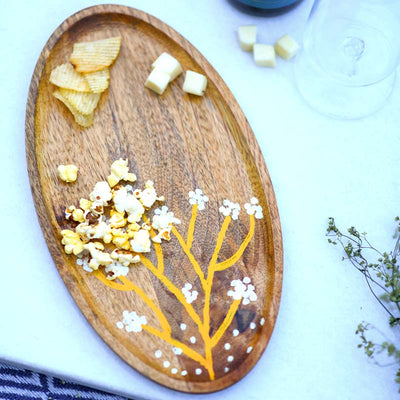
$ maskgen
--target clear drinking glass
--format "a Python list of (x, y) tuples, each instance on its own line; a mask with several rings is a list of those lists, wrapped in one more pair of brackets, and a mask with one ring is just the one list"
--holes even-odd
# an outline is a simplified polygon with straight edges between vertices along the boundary
[(294, 66), (296, 84), (299, 91), (308, 104), (320, 112), (333, 117), (348, 119), (361, 118), (379, 109), (385, 102), (393, 90), (400, 53), (400, 0), (316, 0), (310, 14), (303, 40), (303, 49), (298, 55)]

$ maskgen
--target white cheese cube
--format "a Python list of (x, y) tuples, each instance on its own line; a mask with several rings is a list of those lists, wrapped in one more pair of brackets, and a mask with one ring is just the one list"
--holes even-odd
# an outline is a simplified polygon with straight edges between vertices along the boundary
[(286, 60), (288, 60), (295, 56), (300, 47), (298, 43), (291, 37), (287, 34), (283, 36), (275, 43), (275, 50), (277, 54), (281, 57)]
[(155, 92), (160, 95), (164, 93), (164, 92), (167, 87), (170, 80), (170, 75), (167, 74), (167, 73), (160, 69), (156, 68), (155, 67), (148, 77), (145, 83), (145, 87), (149, 88)]
[(170, 76), (170, 81), (174, 80), (177, 76), (181, 74), (183, 71), (182, 67), (178, 61), (168, 53), (164, 52), (153, 62), (152, 67), (153, 68), (158, 68), (166, 73)]
[(262, 44), (255, 44), (253, 48), (253, 55), (255, 63), (259, 66), (268, 67), (272, 67), (272, 68), (276, 66), (276, 57), (274, 48), (272, 45)]
[(207, 79), (204, 75), (197, 73), (193, 71), (187, 71), (186, 74), (183, 86), (183, 91), (196, 95), (201, 96), (203, 95), (207, 85)]
[(247, 25), (245, 26), (240, 26), (238, 30), (238, 34), (239, 42), (241, 49), (245, 51), (252, 51), (253, 47), (256, 42), (257, 30), (257, 26), (255, 25)]

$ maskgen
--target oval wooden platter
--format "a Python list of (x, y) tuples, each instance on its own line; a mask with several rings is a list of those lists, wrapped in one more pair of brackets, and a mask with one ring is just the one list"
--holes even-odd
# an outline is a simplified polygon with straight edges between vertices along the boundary
[[(33, 74), (27, 106), (26, 123), (26, 146), (30, 182), (39, 219), (50, 251), (61, 276), (80, 309), (99, 335), (122, 359), (150, 379), (176, 390), (195, 393), (213, 392), (228, 387), (244, 376), (260, 358), (270, 338), (279, 308), (283, 267), (283, 257), (280, 224), (274, 192), (264, 160), (251, 128), (233, 96), (221, 78), (208, 62), (189, 42), (160, 20), (132, 8), (114, 5), (98, 5), (74, 14), (59, 26), (44, 47)], [(75, 256), (66, 254), (61, 243), (61, 230), (77, 226), (64, 218), (65, 207), (79, 204), (79, 198), (88, 198), (96, 182), (107, 180), (112, 162), (120, 158), (128, 158), (130, 170), (138, 176), (133, 188), (143, 188), (145, 180), (153, 180), (158, 194), (165, 196), (165, 204), (182, 222), (174, 225), (170, 241), (152, 244), (151, 253), (141, 254), (141, 262), (131, 266), (128, 274), (113, 281), (106, 280), (103, 267), (90, 274), (77, 264)], [(66, 107), (52, 96), (55, 87), (49, 83), (49, 74), (54, 67), (68, 61), (74, 42), (96, 40), (118, 35), (122, 37), (121, 52), (111, 69), (111, 86), (102, 95), (91, 127), (84, 129), (79, 127)], [(184, 73), (171, 83), (162, 97), (143, 87), (153, 62), (164, 50), (178, 59), (185, 70), (193, 70), (208, 76), (208, 87), (203, 98), (182, 92)], [(73, 163), (79, 167), (78, 180), (72, 185), (58, 179), (57, 165)], [(189, 192), (200, 188), (209, 199), (204, 208), (189, 201)], [(223, 215), (224, 199), (240, 203), (240, 215)], [(124, 311), (133, 312), (134, 329), (120, 329)], [(254, 204), (244, 205), (257, 198), (263, 212), (252, 213)], [(155, 206), (146, 213), (151, 219)]]

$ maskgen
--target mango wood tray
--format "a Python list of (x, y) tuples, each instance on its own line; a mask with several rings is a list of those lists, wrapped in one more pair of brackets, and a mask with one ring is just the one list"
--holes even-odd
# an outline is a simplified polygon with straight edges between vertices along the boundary
[[(221, 78), (203, 56), (186, 40), (166, 24), (143, 12), (128, 7), (113, 5), (100, 5), (79, 11), (61, 24), (49, 39), (38, 60), (31, 83), (26, 114), (26, 148), (30, 181), (39, 220), (51, 254), (65, 284), (88, 321), (104, 341), (131, 366), (154, 381), (180, 391), (196, 393), (212, 392), (228, 387), (244, 376), (260, 358), (270, 338), (279, 308), (283, 267), (282, 243), (279, 217), (273, 189), (265, 163), (253, 133), (235, 99)], [(121, 157), (127, 157), (131, 170), (139, 177), (134, 187), (143, 188), (145, 180), (153, 180), (158, 193), (165, 196), (165, 203), (182, 223), (174, 225), (171, 241), (152, 245), (152, 252), (141, 255), (141, 265), (131, 267), (128, 275), (113, 281), (106, 280), (103, 269), (89, 273), (76, 263), (76, 257), (64, 253), (59, 230), (73, 226), (64, 217), (64, 208), (88, 196), (97, 181), (106, 180), (111, 163)], [(51, 95), (55, 88), (49, 82), (49, 74), (54, 67), (67, 61), (74, 42), (98, 39), (122, 35), (121, 52), (111, 70), (111, 86), (102, 94), (92, 127), (84, 130), (79, 127), (66, 107)], [(182, 92), (183, 74), (171, 84), (163, 95), (159, 96), (143, 87), (152, 63), (164, 50), (177, 58), (185, 70), (193, 70), (208, 76), (208, 87), (203, 98)], [(70, 163), (80, 167), (77, 183), (67, 184), (59, 180), (56, 166)], [(129, 332), (116, 326), (124, 310), (137, 313), (140, 332)], [(226, 198), (241, 205), (239, 217), (224, 216), (220, 208)], [(189, 192), (200, 188), (209, 199), (203, 211), (197, 204), (189, 204)], [(252, 212), (251, 198), (257, 198), (263, 214)], [(181, 290), (192, 284), (190, 302)], [(154, 207), (147, 213), (151, 217)]]

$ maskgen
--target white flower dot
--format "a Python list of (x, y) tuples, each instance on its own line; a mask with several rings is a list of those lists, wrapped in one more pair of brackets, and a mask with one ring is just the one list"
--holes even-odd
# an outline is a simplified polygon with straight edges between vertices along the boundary
[(118, 321), (117, 324), (116, 324), (119, 329), (123, 329), (124, 328), (124, 324), (120, 321)]
[(182, 350), (181, 348), (174, 347), (173, 350), (174, 354), (179, 355), (181, 355), (183, 351)]
[(252, 281), (251, 280), (250, 278), (246, 276), (247, 277), (243, 278), (243, 283), (248, 284)]
[(227, 350), (229, 350), (231, 347), (232, 346), (228, 343), (225, 343), (224, 348)]
[(155, 357), (158, 358), (160, 358), (162, 355), (162, 351), (161, 350), (157, 350), (155, 353)]
[(180, 329), (183, 331), (185, 331), (187, 326), (186, 325), (185, 323), (181, 323), (180, 325)]
[(229, 372), (229, 368), (227, 367), (225, 367), (224, 371), (225, 373)]
[(192, 344), (196, 343), (196, 338), (193, 336), (191, 336), (190, 339), (190, 341)]
[(182, 376), (186, 376), (188, 372), (185, 370), (184, 369), (181, 373)]
[(232, 333), (234, 334), (232, 335), (236, 337), (237, 336), (238, 336), (240, 332), (238, 331), (240, 330), (234, 329)]
[(263, 316), (260, 320), (260, 325), (263, 326), (265, 322), (265, 318)]
[(164, 367), (167, 368), (170, 366), (170, 362), (168, 361), (164, 361), (163, 364)]
[(232, 362), (234, 359), (235, 358), (231, 355), (227, 357), (227, 361), (230, 362)]
[(248, 353), (250, 353), (252, 351), (253, 347), (251, 346), (249, 346), (246, 351)]
[(176, 374), (178, 371), (178, 369), (176, 368), (172, 368), (171, 371), (172, 374)]
[(253, 205), (257, 205), (259, 201), (258, 200), (256, 197), (252, 197), (250, 201), (251, 204)]
[(256, 324), (253, 322), (251, 322), (250, 325), (250, 329), (255, 329), (256, 328)]
[(196, 368), (195, 373), (196, 375), (200, 375), (202, 373), (202, 369), (198, 368)]

